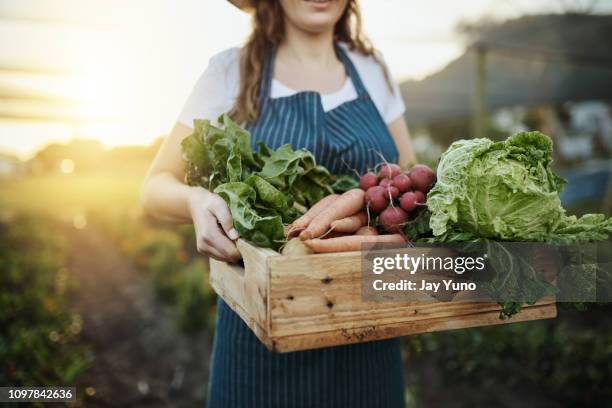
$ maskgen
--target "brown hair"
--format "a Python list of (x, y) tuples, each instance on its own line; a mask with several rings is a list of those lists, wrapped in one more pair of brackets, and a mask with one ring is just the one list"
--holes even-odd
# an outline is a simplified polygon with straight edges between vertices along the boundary
[[(259, 115), (259, 102), (260, 86), (263, 75), (266, 52), (271, 47), (277, 46), (284, 40), (285, 32), (285, 26), (284, 13), (278, 0), (256, 0), (252, 16), (252, 31), (247, 42), (241, 51), (240, 62), (240, 90), (235, 104), (229, 115), (238, 123), (254, 123)], [(348, 0), (347, 6), (334, 29), (334, 41), (345, 42), (350, 50), (355, 50), (366, 56), (371, 56), (382, 65), (387, 83), (391, 91), (393, 91), (388, 72), (369, 41), (362, 32), (361, 16), (357, 0)]]

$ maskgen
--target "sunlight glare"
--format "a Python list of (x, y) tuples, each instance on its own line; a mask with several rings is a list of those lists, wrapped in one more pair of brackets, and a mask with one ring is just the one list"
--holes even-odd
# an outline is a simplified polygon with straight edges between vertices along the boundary
[(75, 169), (75, 165), (73, 160), (69, 159), (66, 158), (61, 161), (60, 166), (60, 171), (64, 174), (71, 174), (73, 173)]

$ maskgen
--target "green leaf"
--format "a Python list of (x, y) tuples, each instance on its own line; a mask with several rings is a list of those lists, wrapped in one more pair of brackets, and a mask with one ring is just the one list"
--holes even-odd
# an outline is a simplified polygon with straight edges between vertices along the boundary
[(262, 247), (278, 248), (284, 237), (284, 233), (282, 219), (280, 215), (268, 216), (262, 216), (255, 211), (254, 204), (256, 201), (257, 195), (256, 190), (247, 184), (242, 182), (231, 182), (222, 184), (215, 188), (214, 192), (220, 195), (228, 204), (230, 208), (235, 228), (243, 237)]
[(336, 179), (332, 185), (332, 189), (337, 193), (343, 193), (352, 189), (359, 187), (359, 181), (354, 177), (350, 175), (343, 175), (336, 178)]
[(266, 205), (278, 210), (283, 210), (289, 207), (284, 195), (276, 188), (258, 175), (250, 175), (244, 182), (256, 190), (258, 199)]
[(294, 205), (308, 206), (313, 204), (331, 192), (331, 176), (325, 167), (317, 165), (313, 154), (304, 149), (294, 151), (290, 145), (284, 145), (273, 151), (262, 142), (258, 142), (258, 152), (253, 152), (250, 133), (231, 120), (225, 113), (217, 119), (221, 127), (216, 127), (207, 120), (194, 120), (194, 133), (184, 140), (182, 144), (187, 180), (190, 185), (199, 185), (219, 193), (230, 207), (236, 228), (242, 236), (261, 246), (277, 248), (283, 238), (283, 223), (291, 222), (302, 214)]

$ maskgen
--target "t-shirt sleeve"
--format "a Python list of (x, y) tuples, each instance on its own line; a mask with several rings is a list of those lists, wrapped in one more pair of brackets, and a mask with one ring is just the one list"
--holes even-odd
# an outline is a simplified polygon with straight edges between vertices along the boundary
[(193, 119), (207, 119), (214, 121), (222, 114), (231, 110), (237, 97), (239, 77), (238, 72), (238, 49), (230, 49), (214, 56), (210, 60), (208, 66), (199, 78), (186, 101), (178, 117), (177, 122), (188, 127), (193, 128)]

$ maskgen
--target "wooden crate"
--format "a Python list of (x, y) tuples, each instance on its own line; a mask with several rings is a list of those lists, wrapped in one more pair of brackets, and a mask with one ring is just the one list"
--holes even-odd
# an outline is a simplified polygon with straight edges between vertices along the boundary
[[(437, 302), (379, 302), (362, 300), (362, 289), (361, 252), (293, 256), (283, 256), (269, 249), (258, 248), (243, 240), (236, 242), (243, 257), (244, 268), (211, 259), (210, 281), (217, 294), (242, 318), (255, 334), (270, 350), (280, 353), (390, 338), (413, 334), (552, 318), (556, 316), (556, 306), (553, 299), (545, 300), (527, 307), (510, 319), (499, 320), (499, 304), (469, 301)], [(401, 251), (409, 251), (417, 249), (406, 248)]]

